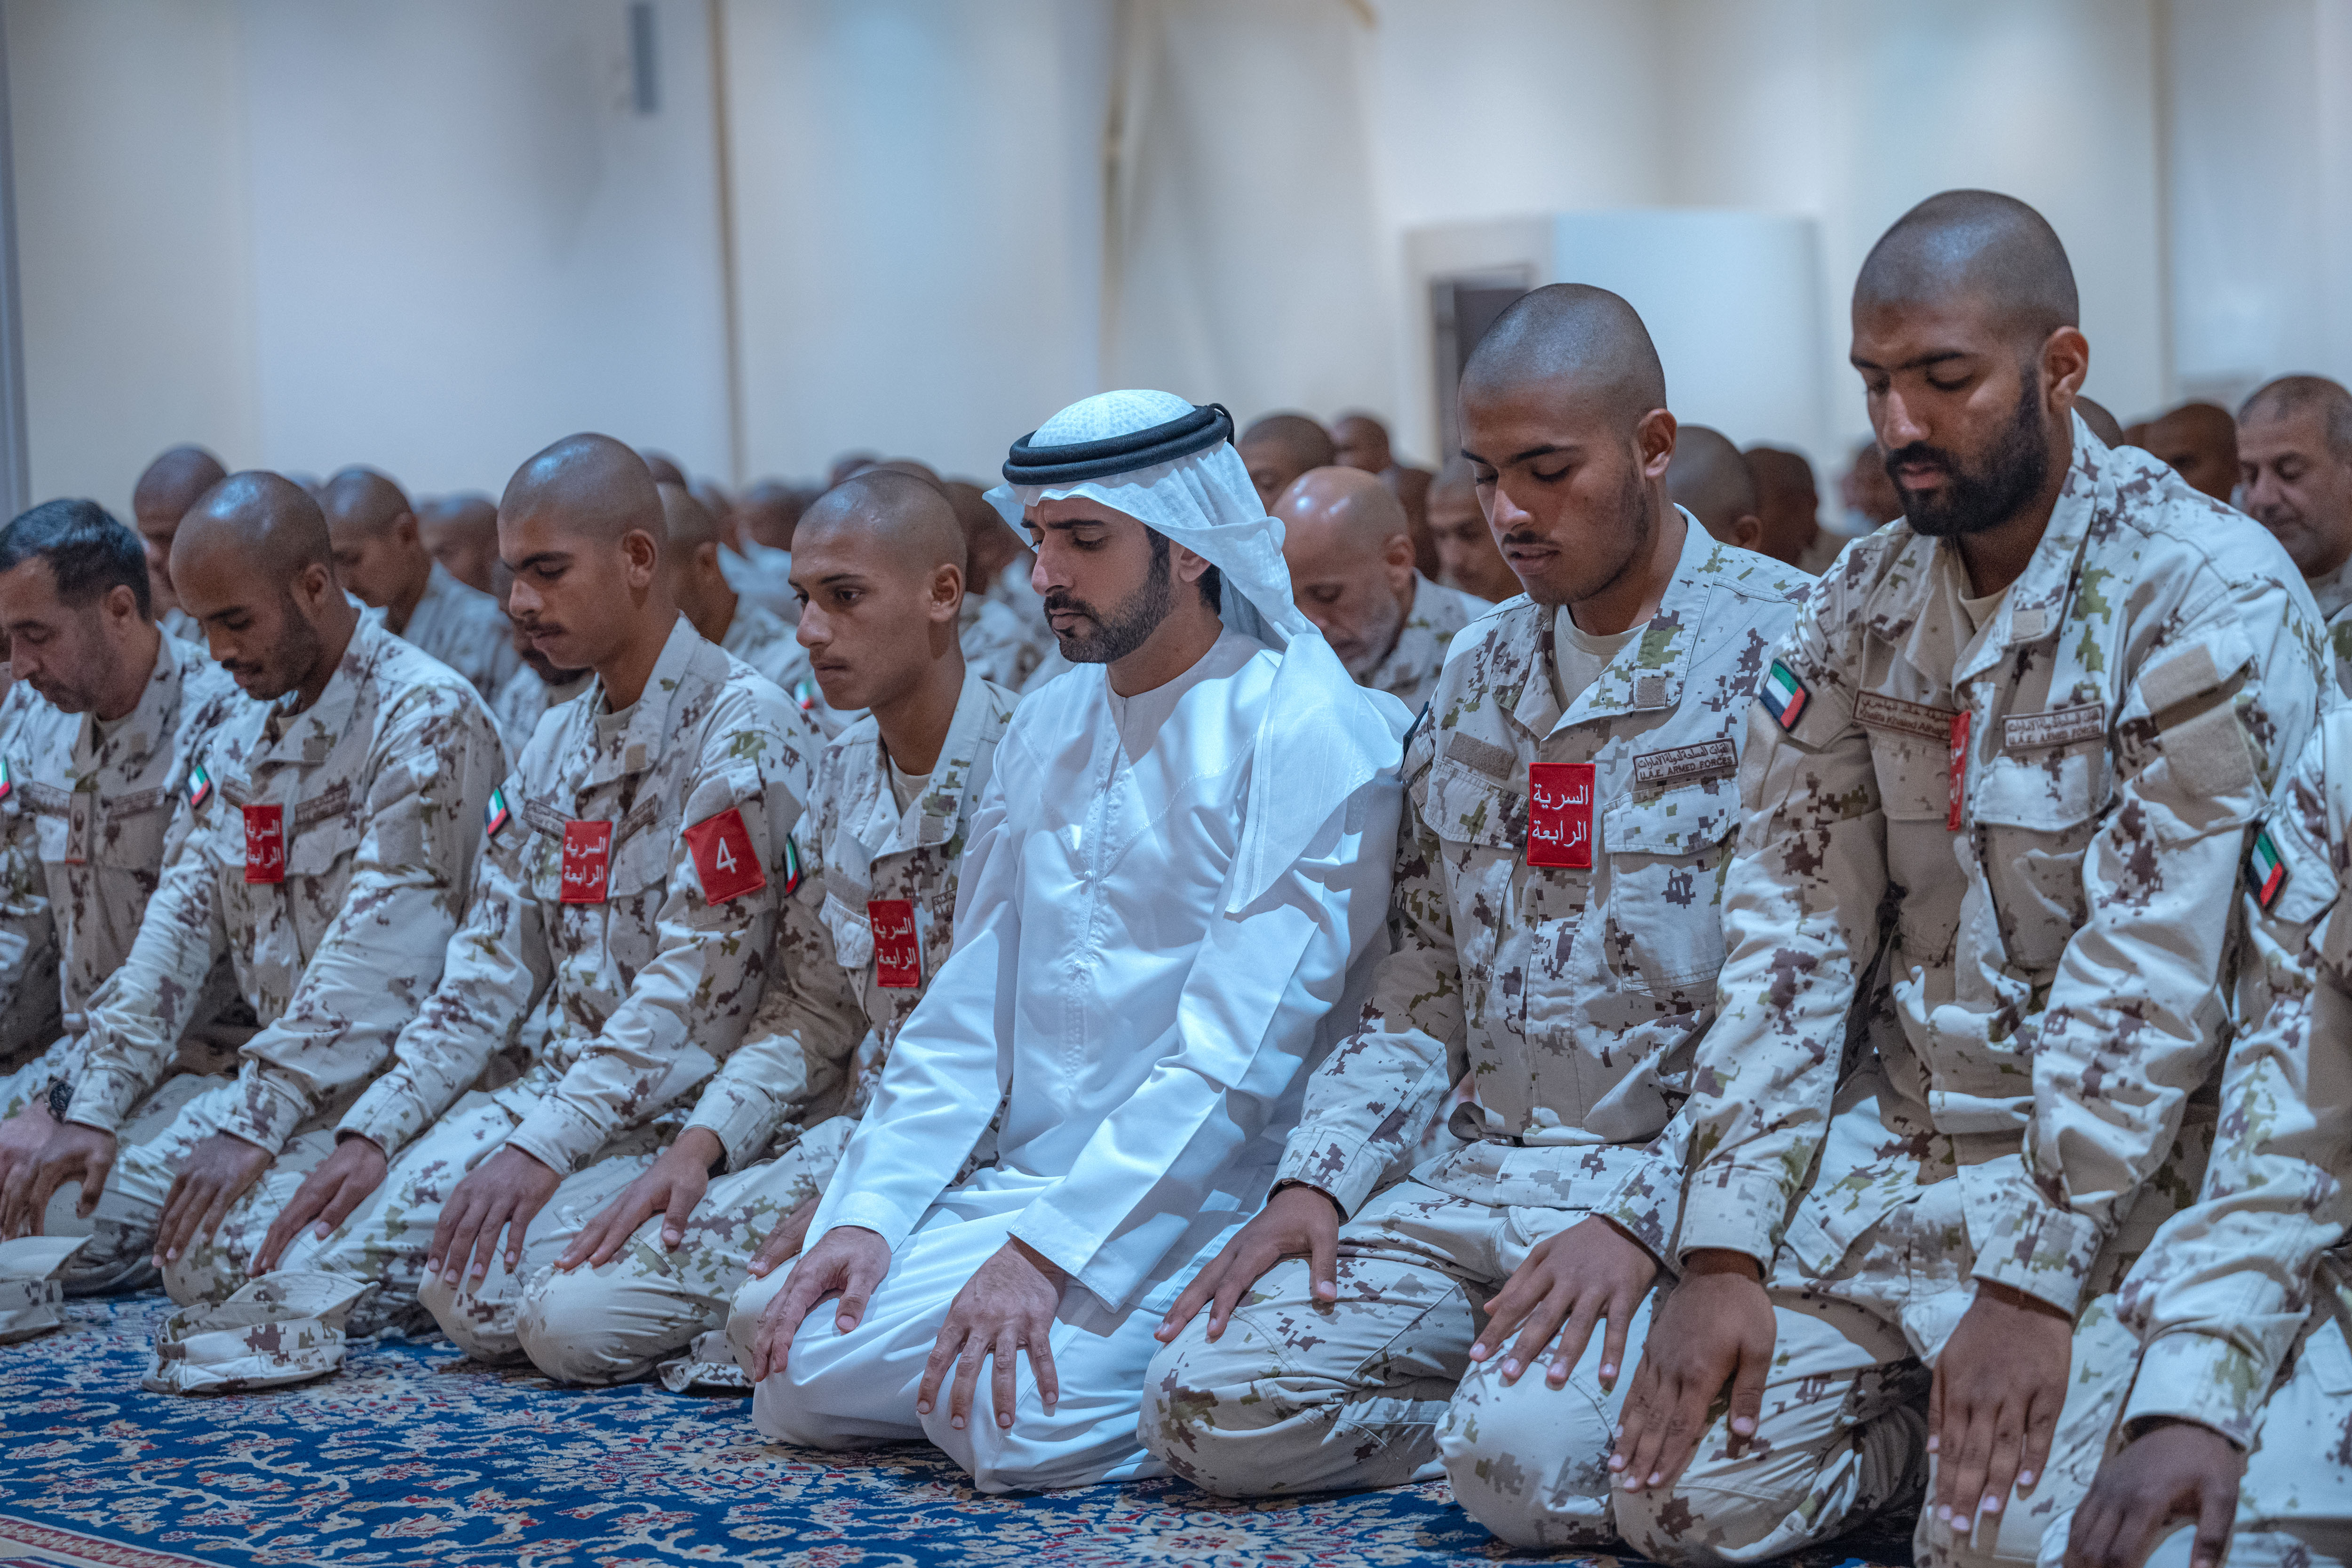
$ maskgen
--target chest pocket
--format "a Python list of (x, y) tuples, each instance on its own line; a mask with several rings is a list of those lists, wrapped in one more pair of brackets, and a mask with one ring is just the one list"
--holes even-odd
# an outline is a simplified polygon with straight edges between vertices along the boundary
[[(1575, 870), (1528, 874), (1522, 864), (1528, 817), (1526, 796), (1488, 772), (1441, 755), (1432, 767), (1421, 805), (1423, 820), (1442, 841), (1458, 963), (1475, 1012), (1492, 1015), (1476, 988), (1499, 983), (1514, 999), (1505, 1013), (1523, 1017), (1529, 984), (1522, 964), (1505, 947), (1526, 940), (1531, 949), (1564, 950), (1572, 924), (1560, 924), (1569, 906), (1581, 904), (1580, 891), (1573, 900), (1558, 898), (1555, 881), (1572, 878), (1580, 886), (1588, 874)], [(1507, 766), (1507, 752), (1493, 765)]]
[(1891, 821), (1948, 821), (1950, 795), (1949, 742), (1902, 731), (1873, 728), (1866, 731), (1884, 815)]
[(1603, 812), (1602, 837), (1609, 879), (1603, 935), (1609, 969), (1627, 987), (1671, 1000), (1678, 1012), (1709, 1005), (1725, 956), (1720, 916), (1722, 877), (1739, 813), (1737, 779), (1727, 777), (1618, 798)]
[(2032, 973), (2053, 970), (2074, 931), (2087, 922), (2089, 908), (2082, 873), (2084, 858), (2107, 805), (2112, 775), (2104, 742), (2016, 754), (2002, 752), (1979, 770), (1969, 784), (1969, 816), (1979, 836), (1979, 850), (2011, 963)]
[(340, 876), (347, 885), (352, 863), (364, 837), (364, 817), (354, 807), (348, 784), (341, 783), (296, 804), (287, 814), (287, 879), (289, 883), (298, 879), (323, 879)]

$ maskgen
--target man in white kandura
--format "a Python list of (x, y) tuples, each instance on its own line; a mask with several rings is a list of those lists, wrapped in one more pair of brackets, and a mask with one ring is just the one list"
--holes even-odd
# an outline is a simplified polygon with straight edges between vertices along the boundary
[[(1036, 541), (1046, 615), (1074, 670), (1023, 702), (998, 746), (995, 782), (974, 813), (952, 952), (896, 1041), (875, 1097), (810, 1226), (811, 1244), (751, 1339), (757, 1424), (780, 1440), (830, 1449), (927, 1437), (966, 1468), (982, 1491), (1065, 1487), (1160, 1473), (1136, 1430), (1157, 1315), (1265, 1195), (1309, 1068), (1349, 1020), (1383, 941), (1404, 707), (1359, 686), (1291, 602), (1279, 539), (1230, 442), (1231, 417), (1162, 393), (1126, 391), (1083, 400), (1015, 446), (992, 502)], [(995, 1164), (954, 1180), (1003, 1103)]]

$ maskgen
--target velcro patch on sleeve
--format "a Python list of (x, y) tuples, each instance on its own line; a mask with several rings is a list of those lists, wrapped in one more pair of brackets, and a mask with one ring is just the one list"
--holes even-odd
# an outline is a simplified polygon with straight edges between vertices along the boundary
[(701, 880), (706, 902), (716, 905), (765, 887), (768, 882), (739, 807), (730, 807), (686, 828), (682, 834)]

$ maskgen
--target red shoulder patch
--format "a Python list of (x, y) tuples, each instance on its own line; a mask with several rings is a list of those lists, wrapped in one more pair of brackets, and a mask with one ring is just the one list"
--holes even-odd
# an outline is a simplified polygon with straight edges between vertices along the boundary
[(768, 883), (739, 808), (730, 807), (685, 829), (682, 834), (701, 879), (706, 901), (714, 905), (766, 887)]

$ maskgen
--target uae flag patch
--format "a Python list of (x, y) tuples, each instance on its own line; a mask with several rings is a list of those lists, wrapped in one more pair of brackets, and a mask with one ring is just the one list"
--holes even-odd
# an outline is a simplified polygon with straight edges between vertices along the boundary
[(0, 800), (6, 800), (13, 793), (13, 778), (5, 759), (0, 759)]
[(802, 879), (802, 866), (795, 841), (789, 834), (785, 838), (783, 858), (785, 880), (782, 891), (788, 896), (796, 890)]
[(192, 809), (202, 806), (211, 795), (213, 788), (212, 781), (201, 763), (192, 763), (186, 779), (185, 793), (187, 803)]
[(2269, 912), (2287, 882), (2288, 873), (2281, 855), (2266, 826), (2258, 826), (2252, 840), (2249, 861), (2250, 876), (2258, 907), (2265, 913)]
[(1784, 732), (1794, 730), (1809, 700), (1809, 689), (1778, 659), (1772, 662), (1761, 685), (1759, 696)]
[(509, 808), (501, 788), (495, 787), (486, 804), (485, 812), (486, 838), (494, 838), (510, 819)]

